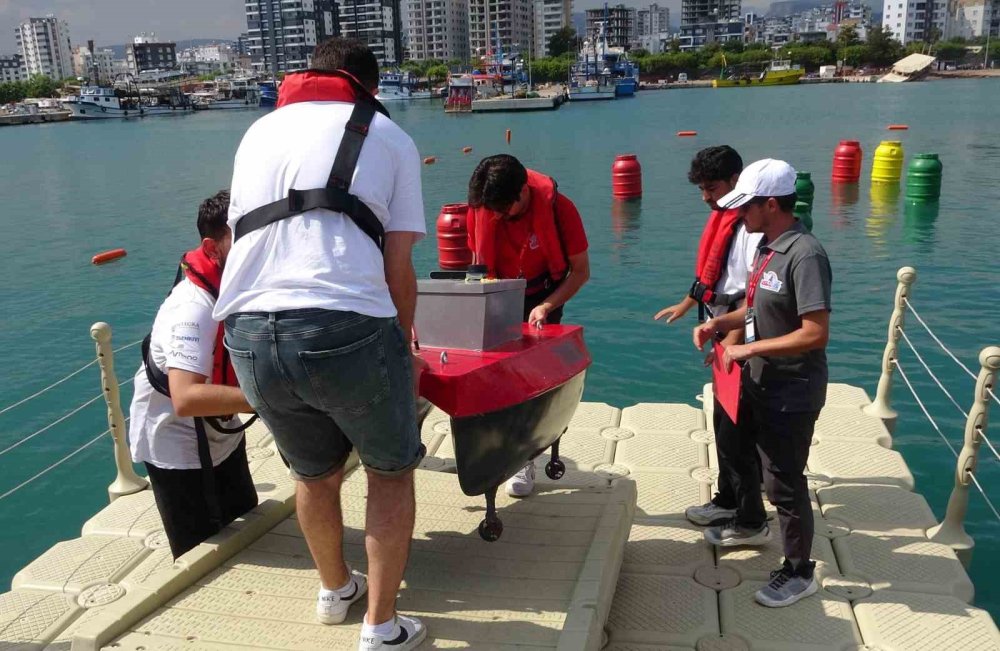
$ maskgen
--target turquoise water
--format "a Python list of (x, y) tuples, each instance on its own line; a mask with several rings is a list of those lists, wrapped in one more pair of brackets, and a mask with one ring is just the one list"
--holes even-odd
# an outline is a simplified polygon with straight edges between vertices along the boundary
[[(617, 102), (567, 106), (553, 113), (448, 116), (430, 102), (392, 108), (395, 119), (415, 138), (422, 156), (436, 156), (438, 163), (424, 168), (425, 210), (430, 230), (441, 204), (462, 200), (469, 173), (481, 156), (508, 150), (556, 179), (581, 210), (591, 243), (593, 279), (567, 309), (567, 321), (585, 324), (594, 362), (584, 399), (626, 406), (642, 401), (692, 402), (707, 377), (690, 342), (691, 317), (671, 327), (651, 321), (652, 313), (682, 296), (690, 284), (696, 241), (707, 211), (685, 176), (690, 157), (701, 147), (725, 142), (739, 149), (747, 162), (767, 156), (785, 158), (798, 169), (812, 171), (816, 186), (814, 229), (830, 254), (834, 269), (834, 310), (829, 359), (832, 380), (860, 385), (874, 395), (898, 266), (912, 265), (919, 269), (913, 304), (961, 360), (978, 372), (977, 351), (1000, 340), (1000, 304), (993, 269), (1000, 239), (1000, 137), (996, 122), (1000, 83), (986, 80), (894, 85), (838, 85), (721, 91), (701, 90), (650, 92)], [(232, 157), (243, 132), (258, 113), (195, 114), (136, 122), (72, 123), (0, 129), (0, 257), (4, 262), (0, 338), (0, 409), (66, 375), (92, 359), (91, 323), (103, 320), (112, 323), (116, 347), (141, 339), (172, 280), (178, 255), (196, 242), (195, 213), (199, 201), (229, 183)], [(58, 540), (77, 536), (82, 523), (107, 501), (106, 486), (114, 476), (110, 439), (97, 443), (0, 502), (0, 586), (6, 587), (15, 572)], [(939, 210), (920, 213), (904, 209), (904, 201), (870, 195), (868, 177), (875, 146), (890, 135), (903, 140), (907, 153), (937, 152), (945, 165), (945, 177)], [(937, 516), (942, 516), (953, 480), (955, 461), (898, 379), (894, 402), (902, 414), (894, 438)], [(107, 427), (100, 401), (0, 457), (0, 495), (83, 445)], [(39, 399), (0, 415), (0, 450), (7, 447), (100, 393), (98, 372), (94, 366)], [(978, 543), (972, 569), (979, 604), (1000, 616), (1000, 571), (987, 564), (1000, 550), (1000, 526), (974, 493), (967, 522)], [(964, 419), (905, 350), (902, 362), (946, 436), (960, 446)], [(856, 191), (833, 195), (828, 180), (832, 152), (840, 138), (860, 139), (865, 153), (864, 174)], [(640, 204), (612, 205), (609, 168), (616, 153), (636, 153), (643, 166), (645, 194)], [(971, 401), (973, 384), (910, 318), (907, 332), (965, 409)], [(1000, 503), (1000, 470), (984, 447), (978, 477)], [(90, 265), (91, 255), (117, 246), (128, 249), (127, 259), (101, 268)], [(436, 266), (433, 238), (417, 247), (417, 267), (422, 275)], [(131, 377), (138, 364), (135, 347), (116, 356), (119, 381)], [(889, 123), (910, 124), (909, 132), (886, 132)], [(677, 130), (698, 130), (698, 138), (675, 138)], [(512, 144), (503, 142), (506, 128), (512, 129)], [(132, 392), (122, 387), (126, 410)]]

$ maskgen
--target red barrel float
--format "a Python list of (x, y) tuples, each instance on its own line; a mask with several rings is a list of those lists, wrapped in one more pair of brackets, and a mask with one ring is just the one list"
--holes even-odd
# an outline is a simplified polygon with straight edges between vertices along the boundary
[(92, 264), (99, 265), (116, 260), (127, 255), (125, 248), (117, 248), (97, 254), (92, 257)]
[(468, 204), (463, 203), (445, 204), (439, 213), (436, 224), (438, 243), (439, 267), (445, 270), (452, 270), (465, 271), (472, 262), (472, 252), (468, 245), (468, 233), (467, 226)]
[(834, 152), (832, 172), (832, 181), (854, 183), (858, 182), (860, 176), (863, 156), (859, 141), (847, 140), (842, 140)]
[(617, 156), (612, 166), (612, 181), (613, 197), (617, 199), (628, 199), (642, 197), (642, 183), (641, 166), (635, 154), (627, 154)]

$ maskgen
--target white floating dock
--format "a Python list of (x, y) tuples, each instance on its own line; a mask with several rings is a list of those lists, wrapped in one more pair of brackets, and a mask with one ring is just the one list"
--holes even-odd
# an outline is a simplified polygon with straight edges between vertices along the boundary
[[(989, 613), (972, 606), (974, 587), (952, 549), (926, 539), (926, 530), (937, 523), (924, 498), (913, 492), (913, 478), (881, 422), (860, 413), (869, 398), (858, 387), (831, 385), (826, 408), (818, 423), (808, 468), (817, 520), (814, 554), (823, 591), (787, 609), (769, 609), (754, 603), (753, 596), (782, 558), (775, 520), (773, 542), (765, 547), (714, 549), (682, 515), (687, 506), (708, 500), (718, 473), (711, 424), (711, 389), (704, 394), (705, 411), (685, 405), (641, 404), (621, 410), (600, 403), (582, 403), (559, 447), (568, 471), (559, 483), (539, 475), (537, 494), (523, 501), (497, 496), (505, 533), (497, 543), (485, 543), (475, 531), (484, 509), (482, 497), (465, 497), (458, 487), (448, 419), (436, 410), (424, 423), (422, 436), (429, 453), (417, 475), (418, 512), (411, 557), (398, 608), (423, 618), (430, 631), (423, 648), (660, 651), (874, 649), (881, 651), (997, 650), (1000, 634)], [(171, 561), (150, 491), (121, 498), (86, 522), (80, 538), (58, 544), (16, 575), (11, 592), (0, 595), (0, 651), (47, 649), (51, 651), (207, 649), (349, 649), (355, 646), (363, 607), (354, 607), (344, 625), (328, 627), (315, 622), (313, 612), (318, 578), (293, 512), (293, 487), (265, 429), (257, 427), (250, 436), (248, 455), (261, 498), (261, 506), (176, 562)], [(364, 571), (363, 521), (365, 486), (363, 473), (354, 472), (345, 485), (345, 545), (348, 562)], [(540, 471), (548, 454), (535, 461)]]

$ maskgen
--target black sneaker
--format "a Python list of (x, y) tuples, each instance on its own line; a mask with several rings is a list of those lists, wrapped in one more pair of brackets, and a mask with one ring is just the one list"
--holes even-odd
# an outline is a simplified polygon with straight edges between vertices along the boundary
[(706, 541), (716, 546), (726, 547), (733, 546), (758, 546), (766, 544), (770, 539), (770, 531), (766, 522), (758, 528), (747, 528), (737, 524), (736, 519), (732, 518), (729, 522), (723, 525), (710, 527), (705, 530), (703, 535)]

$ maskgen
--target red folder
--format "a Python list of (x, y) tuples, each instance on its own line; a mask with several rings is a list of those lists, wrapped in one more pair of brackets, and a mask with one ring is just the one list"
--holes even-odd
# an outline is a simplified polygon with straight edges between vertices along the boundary
[(715, 398), (723, 408), (733, 423), (737, 422), (741, 382), (741, 366), (735, 362), (727, 372), (724, 357), (725, 349), (717, 342), (713, 342), (714, 359), (712, 367), (713, 375), (713, 389)]

